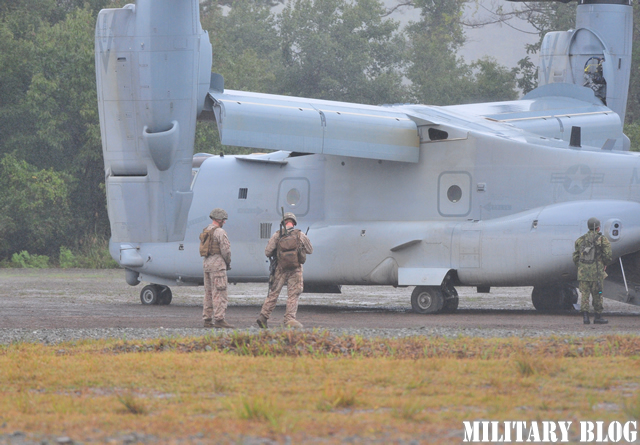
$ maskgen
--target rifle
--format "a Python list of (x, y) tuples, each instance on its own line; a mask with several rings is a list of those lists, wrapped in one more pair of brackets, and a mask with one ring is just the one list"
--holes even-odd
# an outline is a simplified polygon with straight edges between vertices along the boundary
[[(270, 291), (272, 286), (275, 279), (275, 273), (277, 266), (277, 249), (273, 255), (269, 257), (270, 264), (269, 267), (269, 280), (268, 291)], [(282, 237), (285, 232), (284, 208), (281, 207), (282, 218), (281, 220), (279, 229), (280, 237)]]
[(286, 231), (286, 228), (284, 216), (284, 209), (282, 206), (281, 209), (282, 219), (281, 219), (279, 231), (280, 231), (281, 238)]

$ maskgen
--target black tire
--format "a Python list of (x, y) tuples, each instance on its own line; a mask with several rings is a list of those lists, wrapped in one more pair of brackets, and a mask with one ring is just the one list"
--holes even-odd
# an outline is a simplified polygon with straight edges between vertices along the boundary
[(579, 294), (578, 293), (578, 289), (566, 283), (563, 287), (563, 309), (568, 310), (575, 310), (574, 304), (578, 303)]
[(453, 313), (457, 310), (459, 303), (459, 299), (456, 295), (456, 297), (445, 300), (443, 305), (442, 312), (447, 313)]
[(156, 285), (151, 284), (146, 286), (141, 290), (140, 297), (141, 303), (144, 305), (154, 305), (158, 304), (159, 289), (160, 288)]
[(442, 312), (447, 313), (453, 313), (457, 310), (459, 303), (459, 299), (457, 291), (453, 285), (449, 282), (444, 286), (443, 293), (444, 301), (443, 305)]
[(534, 287), (532, 294), (532, 302), (537, 311), (552, 311), (573, 310), (573, 304), (577, 302), (578, 295), (577, 291), (574, 287), (567, 284), (555, 284), (551, 285)]
[(411, 295), (411, 302), (413, 311), (422, 314), (432, 314), (440, 312), (442, 310), (444, 303), (444, 297), (440, 287), (432, 286), (416, 286)]
[(172, 293), (171, 289), (167, 286), (165, 286), (157, 285), (159, 289), (158, 302), (157, 304), (162, 305), (168, 305), (171, 303), (172, 299)]

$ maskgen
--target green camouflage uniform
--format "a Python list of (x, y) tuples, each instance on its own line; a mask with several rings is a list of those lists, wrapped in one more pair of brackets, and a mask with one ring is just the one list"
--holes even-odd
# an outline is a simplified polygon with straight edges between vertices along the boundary
[[(606, 277), (605, 266), (611, 262), (612, 256), (611, 244), (608, 239), (599, 232), (590, 229), (586, 234), (577, 239), (575, 243), (575, 250), (573, 254), (573, 261), (578, 268), (578, 274), (579, 288), (581, 295), (581, 312), (589, 312), (589, 297), (591, 294), (593, 307), (596, 314), (601, 314), (603, 310), (603, 301), (602, 290), (603, 282)], [(590, 264), (580, 263), (580, 251), (585, 240), (595, 240), (596, 252), (594, 262)]]

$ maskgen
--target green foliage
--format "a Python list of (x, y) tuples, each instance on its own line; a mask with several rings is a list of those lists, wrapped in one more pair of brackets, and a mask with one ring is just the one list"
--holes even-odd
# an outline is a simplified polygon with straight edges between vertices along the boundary
[(77, 267), (77, 261), (75, 255), (71, 251), (71, 250), (64, 246), (60, 246), (59, 262), (59, 266), (64, 269)]
[(104, 193), (100, 187), (104, 175), (103, 170), (95, 88), (93, 37), (97, 10), (111, 2), (97, 0), (87, 3), (87, 9), (78, 9), (79, 0), (44, 1), (34, 6), (30, 0), (10, 7), (2, 3), (0, 8), (6, 14), (0, 17), (0, 69), (4, 73), (0, 82), (0, 155), (4, 154), (0, 168), (0, 186), (8, 192), (0, 197), (0, 258), (23, 249), (56, 257), (62, 244), (73, 244), (90, 233), (106, 238), (108, 230)]
[(70, 186), (74, 179), (68, 174), (56, 172), (52, 169), (40, 170), (25, 161), (17, 159), (14, 155), (7, 154), (0, 161), (0, 189), (4, 191), (0, 196), (0, 255), (6, 257), (11, 253), (23, 250), (54, 255), (59, 251), (59, 247), (67, 237), (71, 223), (71, 217), (68, 200)]
[(470, 67), (472, 71), (472, 79), (470, 83), (470, 92), (467, 101), (472, 103), (508, 100), (515, 100), (518, 96), (516, 90), (516, 81), (514, 72), (501, 65), (494, 59), (486, 57), (471, 64)]
[(222, 74), (225, 79), (225, 88), (270, 93), (276, 93), (274, 86), (277, 71), (281, 65), (279, 54), (278, 36), (275, 21), (275, 17), (266, 3), (249, 0), (236, 0), (226, 16), (216, 2), (209, 0), (201, 3), (201, 20), (203, 29), (208, 30), (213, 49), (212, 71)]
[(45, 268), (49, 267), (49, 257), (44, 255), (30, 254), (26, 251), (20, 251), (22, 252), (12, 254), (11, 267), (20, 268)]
[(547, 32), (568, 30), (575, 28), (575, 21), (576, 7), (573, 3), (549, 2), (529, 2), (522, 5), (519, 16), (524, 19), (538, 31), (540, 38), (537, 43), (524, 45), (528, 54), (537, 53), (540, 49), (544, 36)]
[(518, 65), (512, 70), (516, 75), (516, 82), (517, 88), (521, 90), (525, 94), (535, 89), (538, 85), (537, 79), (538, 73), (538, 68), (531, 60), (529, 56), (528, 56), (518, 61)]
[(120, 266), (114, 261), (109, 252), (107, 240), (103, 238), (94, 236), (90, 237), (83, 238), (78, 244), (78, 249), (75, 254), (76, 262), (76, 267), (82, 268), (99, 269), (119, 268)]
[[(627, 124), (632, 124), (640, 122), (640, 71), (637, 69), (640, 65), (640, 3), (633, 1), (633, 20), (634, 26), (632, 44), (632, 55), (631, 66), (636, 69), (631, 69), (627, 111), (625, 119)], [(631, 135), (627, 134), (632, 140), (632, 149), (637, 149), (639, 140), (636, 137), (635, 142)]]
[(402, 79), (399, 69), (403, 63), (403, 39), (397, 35), (398, 22), (382, 18), (385, 12), (382, 3), (375, 0), (358, 0), (351, 2), (344, 0), (294, 0), (282, 11), (279, 22), (285, 68), (279, 77), (281, 93), (291, 95), (370, 104), (389, 103), (403, 101), (405, 94), (401, 83)]
[(640, 122), (635, 122), (630, 124), (625, 125), (624, 129), (624, 133), (629, 137), (630, 141), (630, 151), (640, 151)]
[(409, 66), (407, 70), (407, 78), (412, 82), (411, 89), (412, 100), (420, 103), (438, 105), (446, 105), (484, 101), (508, 100), (517, 98), (515, 72), (499, 65), (495, 60), (486, 58), (467, 65), (464, 60), (455, 54), (464, 42), (464, 36), (461, 21), (465, 0), (449, 0), (443, 1), (421, 0), (415, 4), (421, 8), (421, 21), (408, 25), (408, 54)]

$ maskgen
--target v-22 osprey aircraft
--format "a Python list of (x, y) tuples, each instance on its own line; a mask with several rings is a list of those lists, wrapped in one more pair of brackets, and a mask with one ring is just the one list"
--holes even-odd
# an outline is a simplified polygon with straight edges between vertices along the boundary
[[(120, 9), (106, 9), (99, 13), (95, 36), (95, 62), (108, 209), (111, 228), (110, 253), (125, 270), (125, 279), (131, 285), (147, 282), (140, 295), (143, 304), (169, 304), (172, 286), (202, 285), (203, 274), (197, 239), (215, 206), (229, 211), (227, 230), (232, 244), (232, 268), (228, 274), (229, 282), (267, 282), (269, 273), (264, 247), (281, 220), (281, 209), (295, 213), (315, 248), (304, 267), (305, 291), (339, 292), (341, 285), (415, 286), (411, 296), (412, 309), (420, 313), (452, 312), (459, 306), (456, 286), (472, 286), (485, 293), (495, 286), (533, 286), (532, 301), (537, 310), (569, 309), (577, 301), (576, 268), (572, 261), (575, 240), (587, 230), (587, 219), (597, 217), (612, 245), (614, 264), (609, 267), (604, 296), (640, 305), (640, 155), (629, 151), (630, 141), (623, 133), (631, 63), (632, 9), (630, 0), (578, 0), (575, 30), (546, 34), (540, 51), (539, 86), (519, 100), (452, 106), (405, 105), (368, 105), (227, 90), (221, 75), (212, 73), (212, 46), (199, 21), (199, 0), (139, 0)], [(215, 119), (223, 144), (272, 151), (253, 155), (193, 155), (196, 119)]]

